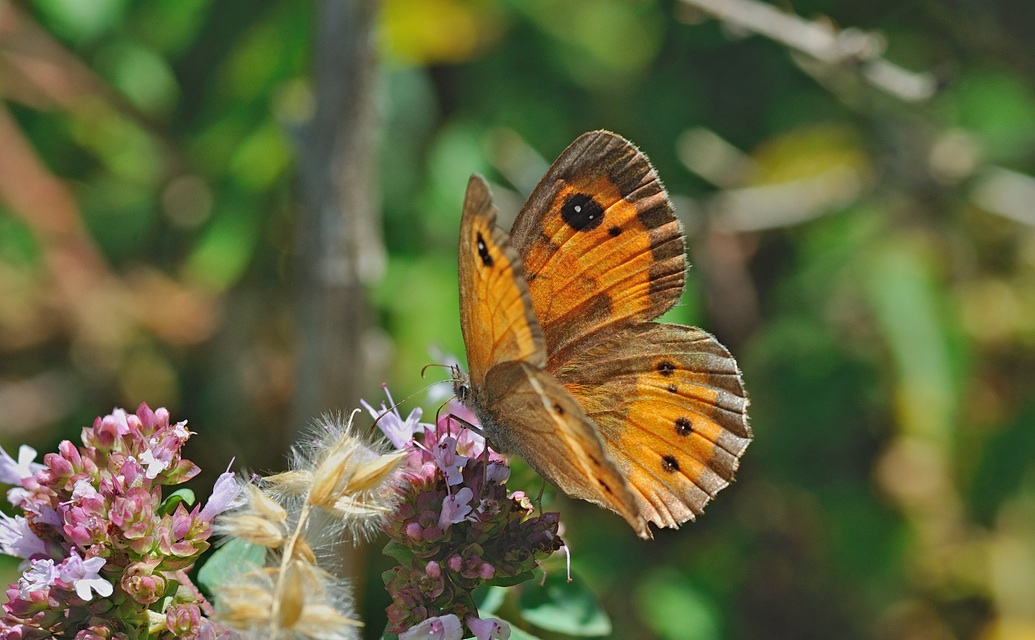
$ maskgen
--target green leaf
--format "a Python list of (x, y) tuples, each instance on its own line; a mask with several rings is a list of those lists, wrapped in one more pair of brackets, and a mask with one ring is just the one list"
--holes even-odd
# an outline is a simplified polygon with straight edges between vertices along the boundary
[(540, 640), (539, 637), (534, 635), (515, 626), (511, 625), (511, 631), (510, 640)]
[(113, 29), (125, 18), (127, 0), (93, 0), (86, 2), (79, 0), (36, 0), (35, 7), (45, 18), (48, 25), (57, 33), (76, 41), (87, 41), (97, 38)]
[(189, 279), (216, 291), (222, 291), (228, 288), (240, 278), (251, 260), (260, 234), (261, 219), (250, 207), (237, 203), (223, 202), (218, 204), (219, 214), (214, 216), (186, 262), (185, 267)]
[(183, 488), (175, 491), (166, 498), (158, 509), (158, 515), (162, 516), (173, 513), (178, 505), (182, 503), (187, 507), (193, 506), (196, 501), (196, 497), (193, 491), (187, 488)]
[(639, 616), (660, 638), (675, 640), (718, 640), (721, 636), (716, 608), (705, 595), (693, 587), (685, 576), (673, 570), (658, 570), (647, 576), (636, 590), (635, 599)]
[(522, 618), (543, 629), (578, 636), (603, 636), (611, 633), (612, 625), (606, 613), (600, 606), (595, 596), (585, 585), (583, 580), (577, 579), (569, 583), (563, 574), (550, 574), (542, 588), (528, 588), (522, 591), (519, 603)]
[(398, 541), (392, 540), (387, 543), (383, 550), (383, 554), (395, 559), (402, 565), (408, 565), (414, 559), (415, 555), (411, 549), (404, 544)]
[(535, 574), (531, 571), (527, 571), (514, 576), (505, 576), (491, 579), (486, 581), (486, 584), (493, 586), (508, 587), (523, 583), (533, 578)]
[(198, 581), (209, 593), (213, 593), (231, 578), (238, 575), (262, 567), (265, 562), (266, 548), (236, 539), (232, 539), (215, 551), (200, 569), (198, 573)]
[(502, 604), (507, 594), (507, 589), (501, 586), (490, 586), (487, 588), (477, 590), (475, 599), (477, 603), (478, 609), (480, 615), (491, 615), (497, 611)]

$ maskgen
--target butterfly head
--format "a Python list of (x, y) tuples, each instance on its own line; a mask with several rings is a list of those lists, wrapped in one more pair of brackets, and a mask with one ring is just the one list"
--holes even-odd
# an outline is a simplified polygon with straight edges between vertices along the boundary
[(454, 364), (451, 368), (452, 379), (453, 381), (454, 394), (461, 404), (468, 405), (470, 398), (470, 380), (469, 375), (460, 368), (459, 365)]

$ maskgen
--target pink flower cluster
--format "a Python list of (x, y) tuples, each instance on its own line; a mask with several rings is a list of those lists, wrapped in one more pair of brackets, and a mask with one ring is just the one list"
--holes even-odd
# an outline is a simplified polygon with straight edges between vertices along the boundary
[(377, 410), (365, 405), (394, 446), (411, 452), (402, 471), (405, 478), (402, 501), (386, 528), (390, 540), (384, 552), (401, 563), (383, 575), (392, 603), (387, 609), (389, 632), (400, 634), (400, 640), (412, 638), (440, 638), (444, 640), (463, 638), (464, 627), (479, 640), (509, 638), (510, 630), (504, 621), (480, 618), (471, 592), (481, 585), (512, 585), (529, 578), (540, 562), (563, 545), (558, 535), (559, 515), (551, 512), (537, 516), (529, 499), (520, 490), (508, 494), (505, 483), (511, 473), (505, 459), (487, 447), (484, 438), (452, 418), (456, 414), (468, 422), (475, 417), (461, 405), (450, 404), (451, 413), (433, 425), (420, 423), (420, 409), (413, 411), (405, 421), (397, 411)]
[(230, 473), (223, 474), (204, 509), (199, 505), (188, 511), (182, 494), (163, 500), (162, 486), (181, 484), (200, 472), (197, 466), (181, 457), (181, 449), (191, 434), (184, 422), (172, 423), (165, 408), (153, 411), (143, 403), (133, 415), (118, 408), (82, 431), (82, 447), (65, 440), (38, 465), (33, 449), (22, 445), (17, 462), (0, 448), (0, 483), (14, 485), (7, 498), (23, 514), (11, 516), (0, 514), (0, 552), (24, 559), (20, 581), (9, 586), (0, 624), (0, 639), (66, 637), (79, 639), (143, 637), (149, 630), (153, 638), (218, 638), (222, 631), (205, 617), (210, 608), (185, 573), (209, 546), (212, 518), (230, 506), (240, 489)]

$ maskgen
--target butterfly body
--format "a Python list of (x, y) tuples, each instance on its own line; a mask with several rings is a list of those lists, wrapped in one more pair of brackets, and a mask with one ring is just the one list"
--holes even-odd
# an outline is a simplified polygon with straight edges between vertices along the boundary
[(650, 162), (634, 146), (615, 134), (601, 131), (584, 134), (561, 154), (523, 207), (509, 236), (495, 225), (496, 214), (486, 182), (472, 175), (465, 198), (459, 245), (461, 322), (470, 373), (453, 372), (456, 395), (475, 411), (489, 440), (500, 452), (519, 454), (540, 474), (571, 496), (593, 502), (620, 513), (641, 537), (650, 537), (649, 523), (673, 528), (699, 514), (706, 502), (728, 483), (751, 436), (746, 417), (747, 401), (735, 360), (712, 336), (696, 328), (651, 322), (679, 300), (685, 276), (685, 246), (680, 226)]

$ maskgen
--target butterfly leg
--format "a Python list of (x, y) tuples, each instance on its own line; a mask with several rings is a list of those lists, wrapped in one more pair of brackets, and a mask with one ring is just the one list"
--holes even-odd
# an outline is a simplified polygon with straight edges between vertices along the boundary
[(476, 433), (484, 438), (487, 438), (486, 434), (482, 427), (474, 424), (454, 414), (450, 413), (446, 417), (450, 420), (456, 421), (468, 429)]

